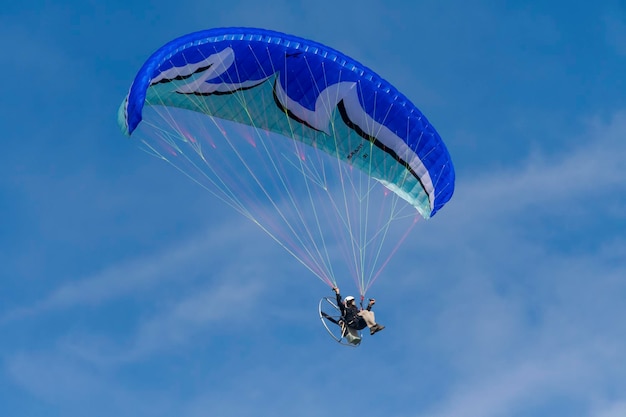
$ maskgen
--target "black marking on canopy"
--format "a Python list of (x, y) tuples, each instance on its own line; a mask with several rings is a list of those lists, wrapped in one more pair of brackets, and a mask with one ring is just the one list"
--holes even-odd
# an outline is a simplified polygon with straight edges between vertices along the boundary
[(402, 158), (392, 149), (387, 146), (375, 137), (368, 134), (358, 125), (350, 120), (343, 100), (338, 103), (339, 112), (345, 124), (350, 128), (355, 131), (358, 135), (372, 143), (375, 146), (391, 156), (394, 159), (408, 170), (418, 181), (425, 193), (429, 195), (420, 177), (409, 164), (409, 163)]
[(273, 97), (275, 102), (277, 106), (281, 111), (285, 113), (292, 119), (318, 132), (325, 133), (325, 132), (321, 130), (316, 128), (304, 120), (301, 119), (289, 110), (288, 108), (284, 107), (278, 98), (276, 92), (276, 84), (279, 82), (277, 77), (274, 83), (273, 93)]
[(200, 67), (191, 73), (187, 75), (177, 75), (176, 77), (170, 78), (165, 78), (160, 80), (156, 82), (150, 82), (150, 86), (159, 84), (171, 82), (176, 80), (177, 81), (186, 79), (200, 72), (202, 72), (209, 69), (213, 64), (214, 63), (211, 63), (206, 66), (202, 67)]

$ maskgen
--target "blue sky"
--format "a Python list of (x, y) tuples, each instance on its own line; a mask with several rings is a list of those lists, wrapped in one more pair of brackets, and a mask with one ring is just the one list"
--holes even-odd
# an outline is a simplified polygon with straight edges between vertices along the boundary
[[(391, 417), (623, 417), (626, 413), (626, 224), (626, 94), (626, 7), (618, 0), (576, 5), (571, 2), (417, 1), (337, 1), (233, 1), (222, 3), (183, 0), (179, 2), (87, 1), (65, 2), (32, 1), (3, 4), (0, 16), (1, 75), (6, 98), (0, 102), (3, 132), (0, 166), (0, 416), (319, 416), (344, 412)], [(388, 328), (356, 349), (340, 348), (327, 337), (316, 316), (316, 300), (331, 292), (261, 232), (165, 164), (141, 152), (116, 127), (116, 111), (140, 65), (160, 45), (184, 33), (219, 26), (254, 26), (282, 31), (328, 44), (369, 66), (405, 93), (428, 117), (447, 143), (457, 171), (457, 194), (432, 221), (419, 223), (369, 294), (377, 298), (377, 316)]]

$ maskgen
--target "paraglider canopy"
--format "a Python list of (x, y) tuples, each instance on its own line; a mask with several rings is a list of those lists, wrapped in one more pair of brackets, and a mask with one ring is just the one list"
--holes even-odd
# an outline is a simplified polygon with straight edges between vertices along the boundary
[(118, 113), (119, 126), (125, 134), (139, 137), (145, 150), (171, 164), (258, 225), (316, 276), (331, 286), (335, 286), (337, 274), (353, 276), (362, 297), (378, 276), (414, 223), (416, 212), (426, 219), (434, 216), (450, 199), (454, 190), (454, 169), (448, 152), (438, 133), (421, 112), (398, 90), (367, 67), (331, 48), (309, 40), (268, 30), (247, 28), (220, 28), (193, 33), (174, 40), (157, 50), (140, 69)]

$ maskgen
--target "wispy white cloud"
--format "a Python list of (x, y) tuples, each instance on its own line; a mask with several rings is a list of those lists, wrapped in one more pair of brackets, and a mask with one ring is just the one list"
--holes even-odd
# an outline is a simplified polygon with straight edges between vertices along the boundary
[[(549, 155), (535, 155), (521, 167), (515, 163), (508, 172), (482, 173), (482, 178), (471, 183), (465, 196), (479, 201), (468, 209), (477, 206), (488, 210), (487, 214), (503, 212), (508, 215), (516, 211), (561, 211), (564, 205), (584, 207), (589, 212), (595, 208), (602, 209), (596, 197), (626, 187), (623, 169), (623, 155), (625, 148), (623, 137), (626, 130), (626, 112), (620, 112), (608, 123), (595, 119), (588, 122), (588, 130), (572, 140), (570, 149), (562, 149), (561, 152)], [(481, 200), (488, 204), (480, 204)]]
[[(250, 275), (244, 274), (248, 279), (232, 279), (221, 284), (213, 284), (208, 288), (196, 291), (191, 295), (181, 299), (162, 311), (140, 322), (129, 342), (115, 348), (117, 352), (105, 360), (120, 362), (143, 360), (156, 353), (163, 353), (178, 347), (185, 349), (190, 343), (197, 345), (200, 341), (209, 345), (240, 329), (247, 331), (257, 325), (256, 313), (262, 304), (261, 300), (266, 288), (266, 283), (256, 279), (250, 279)], [(239, 273), (233, 268), (230, 272)]]
[[(172, 243), (157, 253), (153, 253), (108, 267), (90, 276), (73, 279), (54, 290), (42, 300), (30, 306), (23, 307), (7, 312), (0, 322), (5, 322), (53, 311), (78, 307), (95, 306), (119, 297), (136, 296), (142, 292), (160, 285), (175, 282), (182, 283), (195, 280), (200, 275), (206, 274), (217, 269), (220, 259), (232, 258), (234, 247), (240, 248), (241, 239), (253, 226), (234, 217), (230, 222), (224, 223), (219, 227), (194, 236), (185, 241)], [(210, 258), (205, 255), (211, 254)]]
[(21, 353), (5, 358), (4, 363), (5, 371), (15, 384), (28, 393), (40, 404), (47, 414), (78, 415), (103, 416), (118, 415), (122, 416), (143, 415), (151, 415), (155, 416), (170, 415), (172, 408), (172, 397), (164, 394), (157, 389), (135, 390), (128, 390), (112, 370), (97, 369), (81, 360), (57, 351), (55, 352)]
[(592, 414), (590, 414), (590, 417), (623, 417), (626, 413), (626, 399), (621, 401), (609, 402), (601, 405), (603, 406), (596, 407)]
[(452, 389), (452, 393), (435, 409), (419, 415), (427, 415), (433, 417), (489, 417), (515, 415), (525, 409), (531, 409), (540, 406), (542, 402), (554, 395), (564, 396), (574, 399), (585, 392), (574, 381), (587, 380), (590, 366), (586, 355), (582, 356), (574, 352), (565, 351), (553, 357), (541, 358), (528, 358), (522, 362), (512, 361), (504, 366), (501, 372), (486, 374), (481, 379), (465, 380)]

